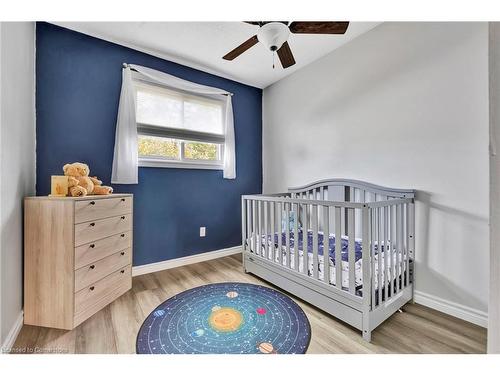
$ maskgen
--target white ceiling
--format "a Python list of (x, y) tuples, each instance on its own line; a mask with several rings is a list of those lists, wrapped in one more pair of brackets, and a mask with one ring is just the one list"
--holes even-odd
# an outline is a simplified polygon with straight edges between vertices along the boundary
[(259, 27), (241, 22), (53, 22), (58, 25), (142, 51), (172, 61), (260, 88), (266, 87), (325, 55), (378, 25), (378, 22), (351, 22), (346, 33), (342, 35), (304, 35), (290, 34), (289, 42), (297, 64), (284, 70), (277, 59), (274, 70), (272, 66), (272, 54), (259, 43), (233, 61), (222, 60), (222, 56), (258, 32)]

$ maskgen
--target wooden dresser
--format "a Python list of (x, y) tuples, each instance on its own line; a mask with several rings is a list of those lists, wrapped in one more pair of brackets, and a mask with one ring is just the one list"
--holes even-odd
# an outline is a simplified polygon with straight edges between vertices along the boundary
[(24, 232), (24, 324), (71, 330), (131, 288), (133, 198), (132, 194), (114, 194), (104, 196), (66, 197), (30, 197), (25, 199)]

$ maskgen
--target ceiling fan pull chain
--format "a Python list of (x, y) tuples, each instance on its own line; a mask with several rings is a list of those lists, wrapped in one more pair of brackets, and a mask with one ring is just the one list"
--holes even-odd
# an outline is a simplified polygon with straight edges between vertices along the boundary
[(274, 70), (275, 67), (275, 51), (273, 51), (272, 54), (273, 63), (272, 66)]

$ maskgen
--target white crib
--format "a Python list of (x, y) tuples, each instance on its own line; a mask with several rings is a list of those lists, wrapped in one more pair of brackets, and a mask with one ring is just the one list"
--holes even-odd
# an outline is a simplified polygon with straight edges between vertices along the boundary
[[(246, 195), (242, 197), (242, 237), (244, 270), (262, 278), (361, 330), (365, 340), (370, 341), (372, 331), (385, 320), (413, 298), (414, 239), (414, 190), (388, 188), (356, 180), (340, 179), (331, 179), (315, 182), (299, 188), (290, 188), (288, 193), (267, 195)], [(343, 251), (334, 251), (338, 243)]]

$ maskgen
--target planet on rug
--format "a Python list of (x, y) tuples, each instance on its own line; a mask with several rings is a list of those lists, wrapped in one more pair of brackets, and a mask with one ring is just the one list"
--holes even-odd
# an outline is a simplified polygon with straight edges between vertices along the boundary
[(137, 337), (136, 350), (139, 354), (227, 354), (235, 353), (248, 354), (284, 354), (305, 353), (310, 342), (311, 330), (309, 322), (304, 312), (291, 298), (280, 292), (267, 287), (244, 283), (219, 283), (210, 284), (185, 291), (167, 300), (154, 309), (142, 324)]
[(236, 309), (229, 307), (225, 307), (212, 312), (209, 317), (209, 321), (210, 325), (214, 330), (224, 332), (228, 332), (237, 331), (243, 322), (243, 318), (241, 313)]

